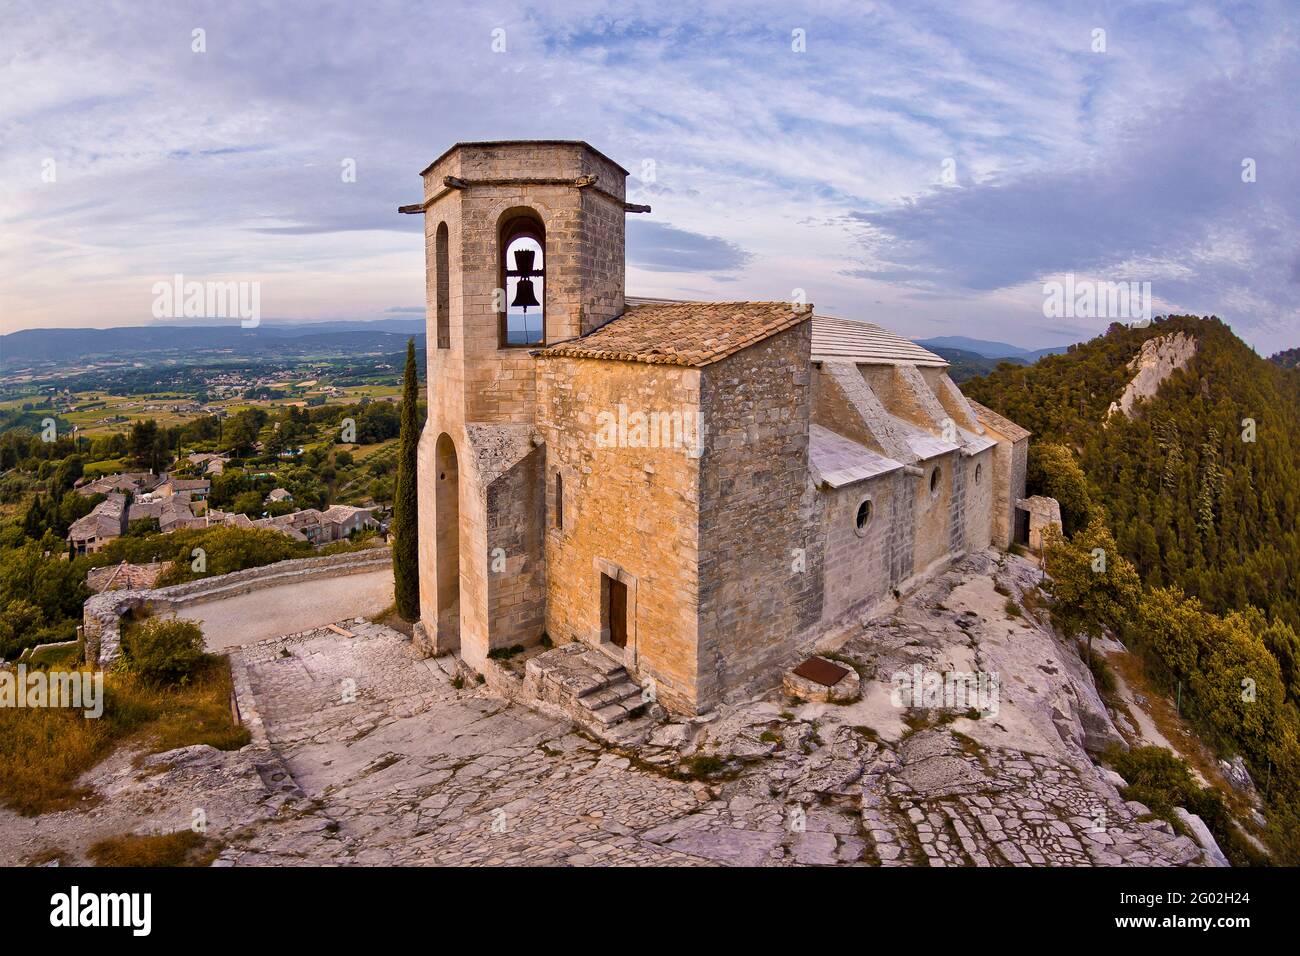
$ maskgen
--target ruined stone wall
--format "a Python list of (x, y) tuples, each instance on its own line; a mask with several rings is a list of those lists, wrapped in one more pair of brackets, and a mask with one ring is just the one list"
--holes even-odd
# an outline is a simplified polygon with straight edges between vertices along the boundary
[[(677, 710), (692, 711), (697, 688), (699, 459), (681, 447), (647, 447), (650, 435), (637, 432), (632, 414), (699, 415), (700, 371), (676, 366), (546, 356), (538, 360), (538, 430), (545, 443), (545, 549), (547, 569), (546, 632), (557, 644), (577, 639), (597, 646), (603, 641), (601, 573), (620, 572), (630, 581), (628, 599), (629, 633), (625, 664), (640, 679), (653, 676), (660, 699)], [(563, 528), (555, 527), (556, 472), (563, 476)], [(619, 404), (626, 408), (624, 442), (642, 447), (617, 447)], [(601, 445), (613, 437), (614, 448)]]
[[(822, 492), (826, 500), (824, 516), (825, 542), (823, 620), (829, 622), (859, 605), (869, 604), (887, 595), (895, 580), (892, 573), (891, 551), (899, 501), (907, 494), (907, 487), (899, 480), (905, 476), (900, 470), (859, 483)], [(864, 527), (859, 529), (856, 521), (860, 506), (865, 501), (871, 501), (871, 514)]]
[(822, 496), (812, 487), (808, 469), (808, 437), (811, 407), (809, 354), (811, 326), (807, 321), (704, 369), (701, 389), (707, 444), (700, 477), (699, 599), (700, 617), (700, 708), (707, 706), (788, 651), (795, 635), (820, 620), (823, 595)]

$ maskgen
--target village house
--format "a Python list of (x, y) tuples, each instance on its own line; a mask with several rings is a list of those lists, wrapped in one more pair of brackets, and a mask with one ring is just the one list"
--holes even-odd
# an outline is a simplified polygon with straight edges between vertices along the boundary
[(965, 552), (1011, 544), (1024, 492), (1028, 432), (964, 399), (940, 357), (877, 325), (820, 315), (800, 302), (684, 302), (628, 298), (625, 293), (624, 215), (649, 210), (625, 202), (625, 170), (584, 142), (528, 141), (457, 144), (424, 170), (424, 200), (400, 211), (425, 216), (428, 307), (428, 416), (419, 447), (420, 606), (417, 642), (429, 653), (455, 652), (480, 671), (494, 649), (578, 641), (605, 653), (672, 710), (697, 713), (774, 672), (837, 620), (931, 576)]
[(374, 509), (343, 505), (334, 505), (323, 511), (313, 508), (303, 509), (282, 515), (251, 519), (242, 514), (233, 514), (215, 511), (209, 517), (210, 523), (253, 528), (265, 528), (277, 531), (297, 540), (307, 541), (317, 546), (346, 539), (358, 531), (379, 526), (373, 515)]
[[(380, 527), (374, 516), (375, 509), (336, 504), (323, 511), (311, 507), (280, 516), (251, 519), (244, 515), (209, 508), (206, 500), (211, 484), (207, 479), (187, 479), (140, 473), (113, 475), (82, 486), (77, 490), (88, 496), (97, 493), (108, 495), (88, 514), (70, 525), (67, 539), (76, 554), (89, 554), (100, 550), (108, 541), (126, 534), (131, 522), (149, 518), (157, 522), (159, 531), (166, 533), (184, 529), (222, 525), (276, 530), (292, 538), (320, 545), (347, 539), (357, 531)], [(285, 489), (277, 488), (268, 495), (267, 502), (292, 502), (292, 495)], [(126, 491), (135, 496), (128, 505)]]
[(88, 514), (74, 521), (69, 527), (67, 538), (74, 552), (79, 555), (95, 553), (111, 540), (125, 534), (128, 525), (126, 495), (120, 492), (113, 491)]
[(77, 486), (75, 490), (86, 498), (99, 494), (110, 494), (114, 492), (127, 492), (138, 494), (153, 490), (163, 478), (150, 472), (128, 472), (103, 477), (85, 482)]
[(207, 475), (218, 475), (223, 473), (227, 459), (225, 455), (214, 453), (192, 453), (187, 456), (187, 462)]

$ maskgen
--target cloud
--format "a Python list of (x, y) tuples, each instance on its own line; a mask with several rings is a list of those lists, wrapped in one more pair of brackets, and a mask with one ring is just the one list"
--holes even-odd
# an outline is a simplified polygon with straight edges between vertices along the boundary
[[(147, 320), (147, 284), (172, 273), (260, 279), (281, 314), (310, 319), (381, 316), (393, 301), (418, 301), (424, 290), (421, 219), (395, 210), (421, 197), (420, 169), (458, 139), (584, 138), (632, 171), (627, 194), (656, 212), (628, 218), (629, 291), (664, 295), (783, 298), (795, 287), (846, 313), (919, 335), (977, 322), (982, 333), (1032, 346), (1042, 324), (1040, 278), (1055, 271), (1151, 270), (1157, 298), (1196, 312), (1217, 311), (1260, 345), (1296, 344), (1299, 259), (1296, 143), (1297, 25), (1285, 0), (1185, 1), (1065, 9), (1049, 0), (867, 4), (832, 0), (796, 12), (775, 0), (716, 0), (683, 13), (646, 0), (579, 0), (566, 4), (391, 1), (327, 7), (296, 0), (270, 6), (233, 2), (196, 11), (177, 5), (22, 0), (0, 35), (0, 289), (0, 331), (46, 325), (128, 324)], [(1258, 182), (1240, 183), (1240, 160), (1257, 159)], [(191, 52), (193, 28), (206, 31), (207, 53)], [(1095, 28), (1107, 29), (1106, 53), (1090, 49)], [(806, 53), (791, 49), (792, 28), (805, 30)], [(506, 52), (493, 53), (493, 30), (505, 30)], [(47, 159), (58, 169), (56, 182), (41, 179)], [(944, 168), (956, 169), (956, 185), (940, 186)]]
[(753, 257), (734, 242), (677, 228), (669, 224), (650, 221), (634, 220), (627, 225), (627, 259), (630, 264), (655, 272), (729, 272), (743, 268)]

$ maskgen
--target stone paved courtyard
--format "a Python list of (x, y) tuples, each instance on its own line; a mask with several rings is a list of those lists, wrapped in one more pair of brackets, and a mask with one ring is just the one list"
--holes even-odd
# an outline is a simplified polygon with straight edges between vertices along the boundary
[[(416, 660), (400, 634), (366, 622), (343, 623), (353, 638), (325, 628), (243, 649), (238, 659), (269, 744), (303, 794), (276, 817), (232, 840), (221, 862), (240, 866), (307, 863), (661, 865), (1179, 865), (1205, 862), (1200, 846), (1120, 798), (1108, 774), (1093, 765), (1080, 744), (1108, 722), (1100, 700), (1084, 701), (1077, 657), (1034, 620), (1002, 614), (999, 588), (1028, 588), (1032, 569), (1015, 565), (999, 570), (988, 559), (942, 577), (896, 609), (847, 629), (839, 650), (862, 667), (868, 692), (857, 705), (797, 704), (775, 691), (701, 719), (665, 724), (642, 746), (611, 748), (562, 722), (493, 696), (472, 681), (458, 688), (452, 659)], [(937, 712), (903, 714), (888, 703), (888, 674), (917, 662), (930, 667), (983, 667), (1011, 673), (997, 717)]]
[[(242, 655), (268, 738), (309, 800), (319, 804), (320, 825), (281, 832), (275, 825), (256, 829), (246, 841), (237, 841), (223, 859), (241, 865), (308, 863), (414, 864), (571, 864), (666, 865), (704, 862), (635, 835), (697, 809), (703, 787), (629, 770), (629, 762), (572, 732), (569, 726), (470, 688), (458, 690), (435, 660), (412, 660), (408, 644), (395, 632), (373, 624), (344, 624), (358, 636), (348, 638), (326, 629), (246, 648)], [(356, 681), (356, 702), (344, 701), (344, 681)]]

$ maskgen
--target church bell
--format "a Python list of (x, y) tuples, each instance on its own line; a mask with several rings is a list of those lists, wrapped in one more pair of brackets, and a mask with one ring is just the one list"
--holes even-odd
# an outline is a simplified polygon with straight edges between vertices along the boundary
[(528, 307), (541, 305), (536, 298), (531, 279), (526, 277), (533, 272), (533, 264), (536, 253), (532, 250), (516, 250), (514, 254), (515, 258), (516, 272), (523, 274), (517, 281), (516, 294), (510, 307), (522, 307), (525, 313)]

